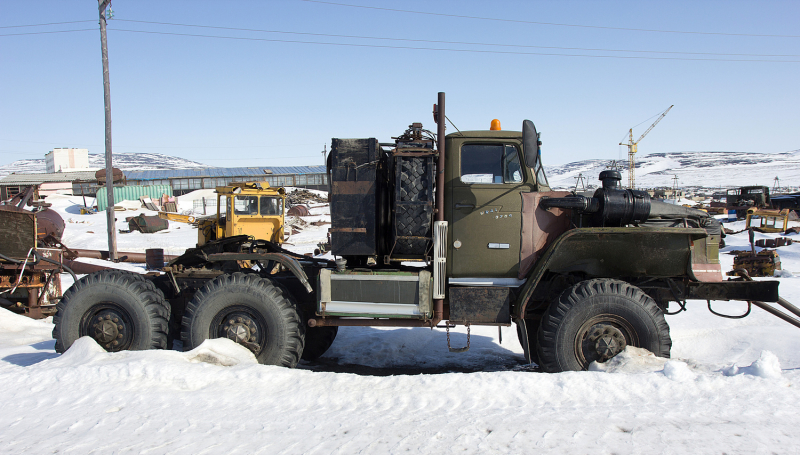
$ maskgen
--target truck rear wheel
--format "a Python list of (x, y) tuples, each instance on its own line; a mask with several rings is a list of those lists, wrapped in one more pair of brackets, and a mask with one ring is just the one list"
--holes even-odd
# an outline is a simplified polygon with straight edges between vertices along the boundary
[(65, 294), (57, 306), (57, 313), (53, 318), (54, 325), (53, 336), (56, 341), (55, 352), (64, 353), (79, 337), (90, 336), (107, 351), (114, 352), (125, 350), (163, 349), (167, 347), (168, 323), (170, 315), (170, 307), (163, 295), (152, 283), (140, 275), (121, 271), (101, 271), (87, 275), (75, 283)]
[(328, 350), (335, 340), (338, 330), (338, 326), (331, 326), (329, 327), (310, 327), (306, 329), (305, 346), (301, 358), (307, 361), (311, 361), (315, 360), (324, 354)]
[(304, 348), (305, 328), (295, 303), (287, 292), (267, 279), (253, 274), (234, 273), (219, 276), (205, 285), (187, 306), (182, 325), (182, 334), (185, 350), (194, 349), (207, 339), (228, 338), (250, 349), (260, 363), (293, 368), (297, 365)]
[(549, 372), (575, 371), (586, 370), (592, 361), (604, 362), (620, 352), (628, 345), (646, 349), (661, 357), (669, 357), (671, 345), (669, 327), (655, 301), (639, 289), (625, 282), (608, 279), (596, 279), (582, 282), (566, 290), (546, 311), (538, 331), (538, 354), (542, 370)]

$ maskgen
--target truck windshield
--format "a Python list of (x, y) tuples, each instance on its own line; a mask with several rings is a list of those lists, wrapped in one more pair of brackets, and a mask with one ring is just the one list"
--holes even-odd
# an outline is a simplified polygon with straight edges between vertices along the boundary
[(258, 196), (236, 196), (234, 199), (234, 214), (239, 215), (258, 215)]

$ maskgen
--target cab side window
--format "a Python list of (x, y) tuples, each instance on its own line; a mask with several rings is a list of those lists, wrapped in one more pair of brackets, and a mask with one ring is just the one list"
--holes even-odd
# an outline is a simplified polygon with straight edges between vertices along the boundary
[(464, 144), (461, 149), (461, 182), (466, 183), (501, 184), (506, 183), (519, 183), (523, 181), (518, 150), (516, 146), (508, 144)]
[(519, 154), (516, 147), (512, 145), (505, 145), (504, 166), (504, 183), (518, 183), (522, 182), (522, 170), (520, 164)]
[(280, 215), (283, 211), (282, 202), (282, 198), (262, 196), (261, 201), (260, 214), (269, 216), (272, 215)]

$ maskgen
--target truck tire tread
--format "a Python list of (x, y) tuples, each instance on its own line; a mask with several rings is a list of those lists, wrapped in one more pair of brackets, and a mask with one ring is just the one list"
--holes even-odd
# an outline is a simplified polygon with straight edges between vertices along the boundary
[(141, 328), (130, 349), (136, 350), (147, 349), (167, 349), (167, 339), (169, 328), (168, 322), (171, 311), (170, 304), (165, 300), (162, 292), (150, 281), (138, 274), (116, 270), (106, 270), (92, 273), (82, 278), (70, 287), (56, 306), (57, 312), (53, 319), (54, 326), (53, 337), (56, 341), (55, 346), (56, 352), (63, 353), (81, 336), (80, 321), (94, 304), (107, 300), (115, 300), (119, 306), (128, 309), (134, 319), (134, 325), (139, 324)]
[(577, 358), (575, 345), (578, 333), (578, 327), (591, 318), (614, 317), (624, 319), (631, 328), (636, 341), (628, 343), (638, 347), (648, 349), (656, 355), (668, 358), (670, 354), (671, 342), (668, 325), (661, 310), (653, 299), (638, 288), (622, 281), (609, 279), (594, 279), (581, 282), (565, 290), (556, 302), (547, 309), (539, 327), (537, 342), (538, 355), (542, 369), (548, 372), (556, 372), (587, 369), (588, 364), (582, 364)]

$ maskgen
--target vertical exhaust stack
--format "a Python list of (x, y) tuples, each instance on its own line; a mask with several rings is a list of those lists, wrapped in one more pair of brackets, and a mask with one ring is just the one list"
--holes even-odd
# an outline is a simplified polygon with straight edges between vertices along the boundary
[[(445, 123), (446, 119), (445, 112), (445, 92), (439, 92), (435, 111), (437, 126), (437, 139), (438, 159), (436, 171), (435, 222), (444, 222), (444, 182), (445, 160)], [(444, 318), (443, 300), (443, 296), (434, 300), (434, 321), (432, 325), (437, 323)], [(439, 240), (446, 244), (447, 241), (446, 230), (444, 238)], [(441, 280), (445, 279), (444, 273), (438, 278)], [(437, 263), (434, 268), (439, 268)]]
[(436, 212), (435, 217), (435, 221), (444, 221), (444, 179), (445, 157), (445, 92), (439, 92), (436, 112), (437, 132), (437, 148), (439, 153), (437, 166), (436, 183), (436, 189), (435, 208)]

